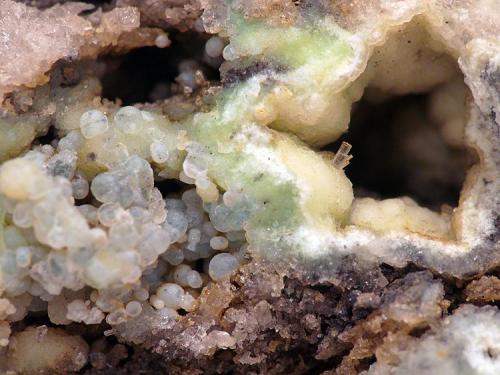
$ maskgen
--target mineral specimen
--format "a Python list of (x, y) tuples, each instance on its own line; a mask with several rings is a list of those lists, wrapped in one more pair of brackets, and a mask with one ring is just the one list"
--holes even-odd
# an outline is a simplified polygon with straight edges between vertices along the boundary
[[(500, 316), (496, 306), (481, 306), (499, 300), (497, 267), (500, 262), (500, 38), (500, 9), (494, 0), (368, 0), (283, 0), (117, 1), (95, 5), (59, 0), (17, 2), (0, 0), (0, 372), (5, 373), (266, 373), (407, 374), (427, 372), (445, 374), (497, 374), (500, 370), (498, 348)], [(427, 93), (425, 111), (410, 105), (396, 120), (397, 136), (383, 137), (389, 118), (364, 121), (365, 147), (381, 139), (394, 149), (389, 157), (377, 156), (376, 180), (385, 180), (390, 163), (406, 169), (411, 192), (422, 192), (437, 205), (421, 205), (420, 197), (380, 193), (349, 179), (360, 144), (345, 141), (364, 102), (391, 106), (390, 98), (406, 95), (416, 103)], [(456, 207), (432, 198), (437, 185), (461, 185), (459, 173), (468, 168)], [(129, 101), (117, 88), (126, 86), (154, 100)], [(114, 78), (134, 53), (146, 54), (125, 75)], [(146, 62), (155, 73), (138, 71)], [(137, 85), (134, 75), (150, 77)], [(364, 165), (361, 174), (370, 174), (371, 165)]]

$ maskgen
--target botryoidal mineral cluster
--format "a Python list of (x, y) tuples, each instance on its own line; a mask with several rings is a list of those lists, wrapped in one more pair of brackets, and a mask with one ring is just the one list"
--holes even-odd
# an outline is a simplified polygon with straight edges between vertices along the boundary
[[(117, 0), (110, 2), (20, 1), (0, 0), (0, 373), (5, 374), (160, 374), (240, 373), (245, 374), (500, 374), (500, 281), (497, 277), (500, 257), (500, 7), (497, 0)], [(344, 143), (334, 152), (321, 150), (348, 132), (354, 107), (362, 97), (377, 104), (396, 96), (426, 93), (433, 133), (450, 149), (465, 149), (474, 161), (466, 175), (456, 207), (426, 208), (409, 196), (384, 198), (358, 192), (346, 175), (358, 145)], [(176, 60), (176, 79), (152, 91), (151, 100), (124, 104), (121, 98), (103, 96), (103, 87), (114, 60), (142, 47), (167, 50), (178, 48), (196, 50), (193, 58)], [(450, 156), (416, 137), (407, 142), (413, 153), (443, 161)], [(441, 167), (421, 167), (414, 176), (453, 175)], [(206, 66), (218, 72), (217, 76), (206, 75)]]

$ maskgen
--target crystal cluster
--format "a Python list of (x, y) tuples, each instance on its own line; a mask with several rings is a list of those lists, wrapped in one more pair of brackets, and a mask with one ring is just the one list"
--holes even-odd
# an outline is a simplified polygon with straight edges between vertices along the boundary
[[(37, 305), (46, 305), (53, 323), (66, 324), (73, 321), (97, 324), (106, 316), (110, 325), (125, 320), (129, 311), (136, 317), (140, 312), (142, 303), (150, 303), (163, 313), (175, 316), (175, 310), (182, 308), (189, 311), (194, 308), (197, 291), (207, 283), (209, 275), (215, 280), (230, 276), (243, 259), (240, 251), (245, 237), (236, 232), (220, 233), (211, 223), (196, 190), (186, 190), (181, 197), (164, 199), (158, 189), (154, 187), (153, 171), (149, 163), (140, 157), (133, 156), (108, 171), (97, 175), (90, 184), (90, 191), (100, 207), (90, 204), (75, 205), (74, 185), (79, 199), (85, 199), (89, 193), (89, 182), (80, 175), (75, 175), (75, 155), (66, 148), (60, 152), (46, 145), (27, 153), (24, 157), (5, 162), (0, 169), (0, 189), (3, 195), (2, 208), (5, 225), (3, 230), (2, 279), (4, 294), (10, 296), (18, 319), (25, 315), (32, 298), (38, 300)], [(201, 274), (188, 265), (200, 259), (206, 260), (205, 273)], [(86, 289), (86, 285), (97, 290)]]

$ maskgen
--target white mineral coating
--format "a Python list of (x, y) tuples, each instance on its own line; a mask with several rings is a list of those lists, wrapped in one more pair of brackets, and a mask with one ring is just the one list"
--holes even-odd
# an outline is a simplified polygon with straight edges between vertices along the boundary
[(108, 130), (108, 120), (106, 115), (102, 112), (98, 110), (91, 110), (82, 114), (80, 118), (80, 127), (82, 134), (85, 138), (90, 139), (95, 137), (104, 133)]
[[(3, 21), (3, 29), (9, 36), (0, 44), (2, 51), (9, 51), (1, 59), (1, 66), (7, 66), (7, 62), (11, 60), (13, 53), (19, 53), (15, 63), (5, 69), (0, 80), (0, 94), (2, 98), (17, 86), (34, 87), (47, 81), (46, 75), (56, 61), (67, 60), (74, 60), (78, 55), (93, 58), (105, 50), (109, 50), (111, 44), (127, 50), (130, 42), (130, 36), (137, 44), (137, 37), (145, 42), (138, 29), (140, 25), (140, 13), (138, 9), (131, 7), (117, 8), (105, 13), (99, 22), (95, 24), (83, 16), (78, 16), (81, 12), (90, 9), (84, 5), (73, 6), (65, 4), (61, 7), (51, 8), (44, 10), (7, 0), (2, 3), (2, 12), (0, 17)], [(153, 43), (156, 32), (148, 38), (148, 44)], [(119, 38), (125, 33), (127, 38)]]
[(221, 253), (216, 255), (210, 260), (208, 272), (211, 278), (215, 281), (222, 280), (231, 276), (238, 269), (239, 265), (238, 259), (234, 255), (227, 253)]
[(451, 375), (494, 375), (500, 373), (500, 359), (497, 354), (500, 350), (500, 313), (497, 308), (488, 306), (480, 308), (470, 305), (465, 305), (457, 310), (450, 316), (446, 318), (434, 332), (426, 334), (421, 340), (398, 352), (399, 364), (394, 366), (379, 364), (374, 364), (367, 373), (379, 375), (404, 375), (421, 374), (431, 370), (434, 374)]

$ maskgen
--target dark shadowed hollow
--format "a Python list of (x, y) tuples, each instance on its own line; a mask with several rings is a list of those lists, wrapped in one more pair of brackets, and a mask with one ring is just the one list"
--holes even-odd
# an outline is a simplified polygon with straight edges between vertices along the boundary
[(403, 196), (409, 196), (424, 206), (437, 210), (444, 204), (457, 207), (461, 188), (468, 170), (475, 160), (472, 153), (464, 147), (452, 147), (445, 142), (436, 124), (434, 124), (427, 111), (429, 96), (424, 94), (391, 97), (377, 102), (363, 98), (354, 106), (348, 131), (336, 142), (325, 147), (325, 150), (336, 152), (342, 140), (351, 144), (353, 158), (346, 169), (346, 174), (353, 184), (356, 197), (369, 196), (382, 199)]

